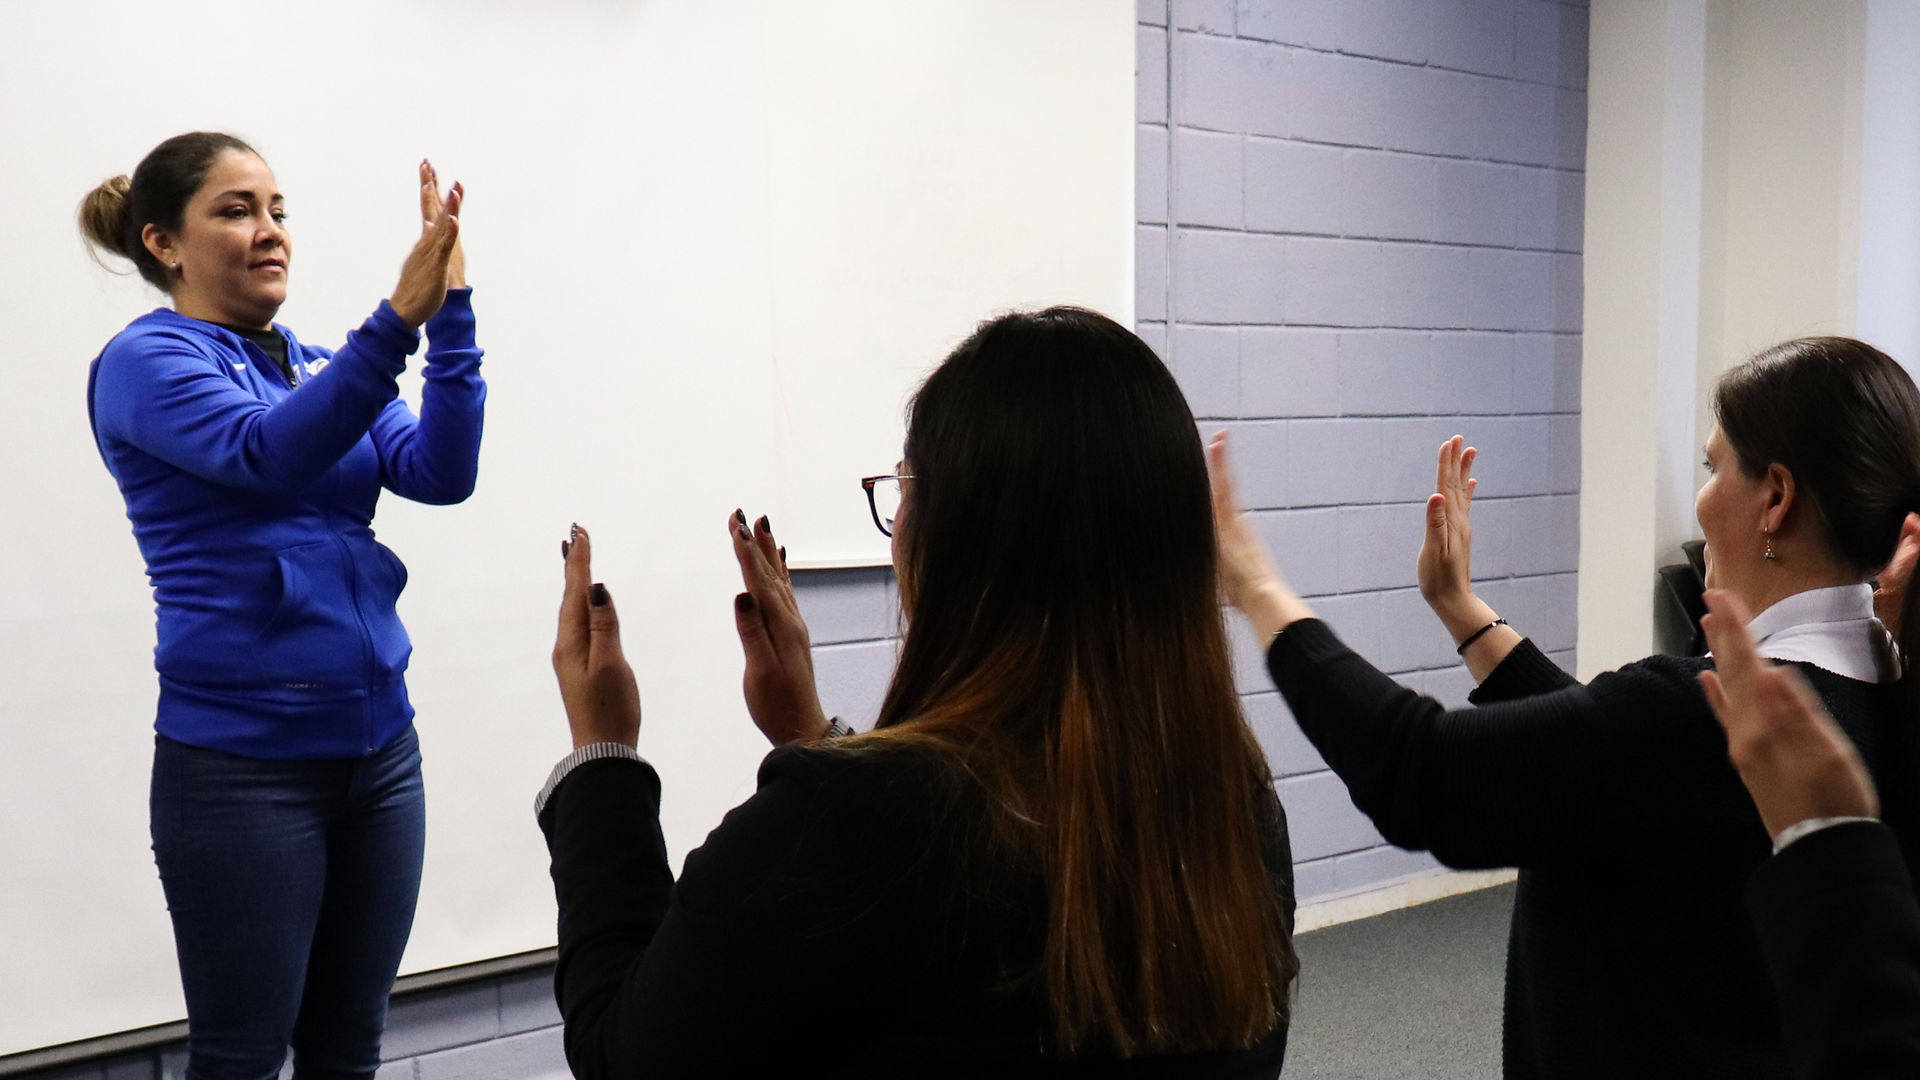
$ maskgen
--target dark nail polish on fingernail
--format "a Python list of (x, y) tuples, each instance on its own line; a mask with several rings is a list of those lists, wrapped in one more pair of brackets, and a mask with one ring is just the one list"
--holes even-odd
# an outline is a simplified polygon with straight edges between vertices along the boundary
[(742, 541), (750, 542), (752, 538), (748, 530), (744, 524), (738, 524), (735, 529), (735, 535)]
[(610, 595), (605, 585), (600, 583), (595, 583), (592, 587), (590, 593), (590, 601), (592, 606), (599, 607), (607, 606), (610, 601)]
[(752, 597), (749, 593), (743, 592), (736, 595), (735, 602), (736, 611), (743, 613), (747, 613), (752, 611), (754, 607), (754, 602)]
[(562, 552), (563, 560), (569, 558), (570, 552), (570, 542), (562, 540), (560, 547)]
[(770, 532), (770, 521), (767, 515), (762, 515), (757, 522), (757, 529), (762, 532)]
[(743, 510), (737, 508), (734, 516), (736, 524), (744, 526), (746, 521)]
[(782, 545), (778, 551), (782, 564), (785, 565), (787, 560), (786, 548)]
[(570, 540), (576, 542), (578, 541), (580, 534), (580, 526), (576, 523), (572, 523), (570, 530)]

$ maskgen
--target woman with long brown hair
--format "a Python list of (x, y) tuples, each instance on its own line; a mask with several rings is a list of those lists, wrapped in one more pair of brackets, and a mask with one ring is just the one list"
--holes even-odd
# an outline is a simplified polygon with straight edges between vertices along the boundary
[(1283, 1055), (1293, 974), (1291, 866), (1284, 819), (1266, 765), (1239, 711), (1221, 618), (1207, 475), (1192, 417), (1170, 373), (1135, 335), (1091, 311), (1057, 308), (987, 322), (929, 377), (912, 403), (903, 463), (894, 475), (867, 479), (878, 525), (891, 533), (905, 627), (900, 659), (874, 731), (838, 736), (815, 695), (805, 630), (768, 520), (728, 522), (747, 588), (735, 600), (750, 714), (778, 748), (761, 766), (758, 793), (730, 814), (672, 880), (658, 823), (659, 778), (635, 754), (639, 702), (604, 586), (592, 585), (586, 534), (572, 537), (555, 662), (576, 746), (540, 799), (560, 906), (559, 992), (569, 1063), (581, 1078), (798, 1069), (862, 1076), (1011, 1074), (1277, 1076)]

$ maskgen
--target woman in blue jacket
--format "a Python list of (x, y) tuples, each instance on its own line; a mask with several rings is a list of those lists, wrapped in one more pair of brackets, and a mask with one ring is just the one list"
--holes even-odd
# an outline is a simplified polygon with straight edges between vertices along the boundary
[[(442, 193), (430, 164), (419, 166), (423, 229), (392, 294), (336, 352), (303, 344), (272, 320), (286, 297), (291, 251), (283, 198), (266, 163), (241, 139), (199, 131), (163, 141), (134, 171), (90, 191), (80, 210), (82, 230), (95, 247), (126, 258), (173, 303), (134, 320), (93, 361), (88, 402), (97, 445), (123, 496), (156, 598), (159, 690), (151, 808), (152, 841), (174, 928), (189, 1019), (189, 1078), (274, 1077), (292, 1045), (299, 1077), (371, 1077), (377, 1067), (387, 999), (411, 926), (422, 862), (425, 818), (419, 752), (403, 677), (411, 646), (394, 608), (407, 572), (369, 527), (381, 487), (422, 503), (458, 503), (473, 491), (485, 392), (458, 234), (462, 187)], [(428, 341), (422, 409), (417, 417), (397, 395), (397, 381), (424, 328)]]

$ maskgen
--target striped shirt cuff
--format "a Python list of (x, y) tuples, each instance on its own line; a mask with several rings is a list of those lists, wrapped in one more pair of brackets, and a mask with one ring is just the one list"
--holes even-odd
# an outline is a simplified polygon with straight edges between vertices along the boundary
[(1774, 841), (1773, 852), (1777, 855), (1790, 844), (1805, 836), (1831, 826), (1855, 822), (1877, 820), (1873, 818), (1858, 816), (1836, 816), (1807, 819), (1783, 829)]
[(598, 742), (579, 747), (556, 764), (536, 798), (534, 806), (536, 819), (542, 814), (545, 806), (561, 781), (573, 770), (586, 762), (611, 758), (621, 758), (639, 762), (645, 762), (634, 748), (618, 742)]

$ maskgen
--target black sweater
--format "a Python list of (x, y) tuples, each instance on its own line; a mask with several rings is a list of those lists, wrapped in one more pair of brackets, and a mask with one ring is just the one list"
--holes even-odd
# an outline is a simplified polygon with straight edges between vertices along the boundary
[[(974, 843), (980, 796), (924, 752), (894, 748), (849, 750), (786, 748), (766, 757), (755, 796), (729, 813), (673, 880), (659, 823), (660, 780), (649, 765), (625, 759), (590, 761), (557, 785), (539, 819), (548, 841), (559, 907), (557, 987), (569, 1063), (580, 1080), (650, 1076), (997, 1076), (1274, 1077), (1279, 1073), (1287, 1035), (1283, 1026), (1250, 1051), (1162, 1059), (1060, 1061), (1043, 1052), (1050, 1025), (1036, 978), (1047, 915), (1039, 877), (1004, 865)], [(1275, 801), (1265, 854), (1292, 920), (1291, 864), (1283, 815)]]
[(1831, 826), (1797, 840), (1758, 870), (1748, 888), (1749, 909), (1775, 979), (1789, 1048), (1799, 1076), (1811, 1080), (1909, 1080), (1920, 1075), (1920, 910), (1893, 834), (1882, 824), (1862, 822)]
[[(1503, 1049), (1508, 1078), (1787, 1077), (1779, 1018), (1758, 945), (1742, 909), (1742, 885), (1770, 852), (1769, 836), (1727, 756), (1725, 739), (1696, 682), (1708, 659), (1653, 657), (1579, 685), (1526, 641), (1517, 646), (1472, 695), (1479, 708), (1452, 710), (1399, 686), (1343, 645), (1323, 623), (1305, 619), (1280, 634), (1267, 654), (1270, 671), (1302, 728), (1385, 838), (1401, 847), (1426, 850), (1457, 868), (1521, 867), (1509, 943)], [(1910, 788), (1895, 768), (1901, 731), (1891, 690), (1797, 664), (1861, 752), (1886, 795), (1900, 800)]]

